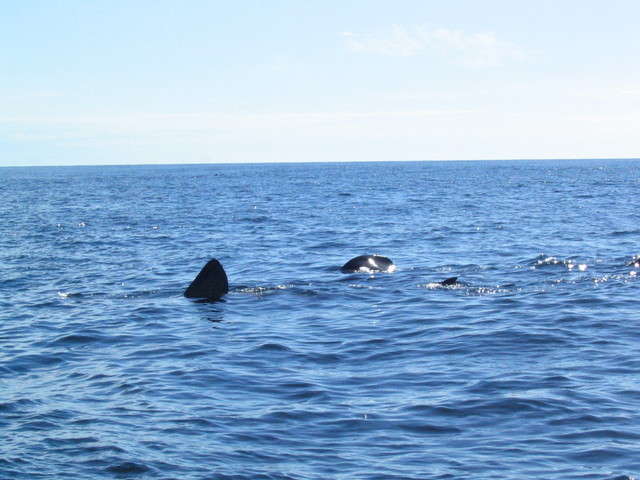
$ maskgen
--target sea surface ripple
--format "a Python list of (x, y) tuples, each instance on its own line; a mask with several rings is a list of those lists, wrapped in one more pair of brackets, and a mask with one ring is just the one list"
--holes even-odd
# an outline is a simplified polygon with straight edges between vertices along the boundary
[[(444, 162), (0, 168), (0, 479), (206, 479), (225, 480), (540, 479), (629, 480), (640, 475), (640, 315), (638, 311), (639, 269), (630, 262), (640, 253), (640, 161), (586, 160), (572, 161)], [(231, 290), (221, 303), (196, 303), (181, 294), (202, 266), (215, 256), (226, 268)], [(353, 256), (376, 253), (391, 257), (399, 269), (391, 274), (340, 274), (339, 267)], [(437, 281), (457, 275), (459, 284), (443, 288)]]

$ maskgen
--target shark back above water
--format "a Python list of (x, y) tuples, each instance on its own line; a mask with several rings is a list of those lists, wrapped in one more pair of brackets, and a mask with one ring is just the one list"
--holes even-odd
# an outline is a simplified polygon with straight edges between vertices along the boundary
[[(216, 301), (229, 292), (229, 287), (227, 275), (221, 264), (217, 259), (213, 258), (207, 263), (185, 291), (184, 296), (188, 298), (199, 299), (203, 301)], [(343, 273), (366, 273), (383, 272), (390, 273), (396, 270), (395, 264), (389, 258), (378, 255), (361, 255), (350, 260), (341, 267), (340, 271)], [(457, 283), (457, 277), (452, 277), (438, 283), (446, 287)]]

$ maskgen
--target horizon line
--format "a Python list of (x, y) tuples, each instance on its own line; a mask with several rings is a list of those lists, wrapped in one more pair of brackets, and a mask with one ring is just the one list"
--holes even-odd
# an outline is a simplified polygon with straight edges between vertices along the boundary
[(596, 161), (609, 160), (613, 161), (618, 160), (640, 160), (640, 157), (571, 157), (557, 158), (546, 157), (542, 158), (522, 158), (500, 159), (450, 159), (406, 160), (326, 160), (320, 161), (316, 160), (312, 161), (263, 161), (241, 162), (235, 161), (168, 163), (99, 163), (95, 164), (87, 163), (76, 163), (17, 165), (4, 165), (0, 164), (0, 168), (37, 168), (60, 167), (108, 167), (131, 166), (184, 166), (207, 165), (261, 165), (294, 164), (353, 163), (402, 163), (435, 162), (512, 162), (526, 161)]

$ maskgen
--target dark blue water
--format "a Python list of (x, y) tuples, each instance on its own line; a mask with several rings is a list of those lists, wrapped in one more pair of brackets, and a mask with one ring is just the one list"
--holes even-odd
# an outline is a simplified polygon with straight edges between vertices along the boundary
[[(487, 162), (0, 168), (0, 479), (239, 479), (628, 479), (640, 474), (640, 270), (628, 264), (640, 251), (640, 161), (549, 161), (541, 162)], [(222, 303), (202, 304), (183, 298), (182, 291), (211, 257), (219, 258), (229, 275), (231, 291)], [(351, 257), (372, 253), (389, 256), (399, 268), (393, 274), (340, 274), (339, 267)], [(433, 283), (457, 275), (462, 284), (445, 288)]]

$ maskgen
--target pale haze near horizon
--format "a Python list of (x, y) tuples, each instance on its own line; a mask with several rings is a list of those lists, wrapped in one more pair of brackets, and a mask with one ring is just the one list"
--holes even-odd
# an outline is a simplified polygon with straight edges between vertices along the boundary
[(521, 159), (555, 158), (640, 158), (640, 4), (637, 0), (449, 1), (194, 1), (7, 1), (0, 6), (0, 166), (102, 164)]

